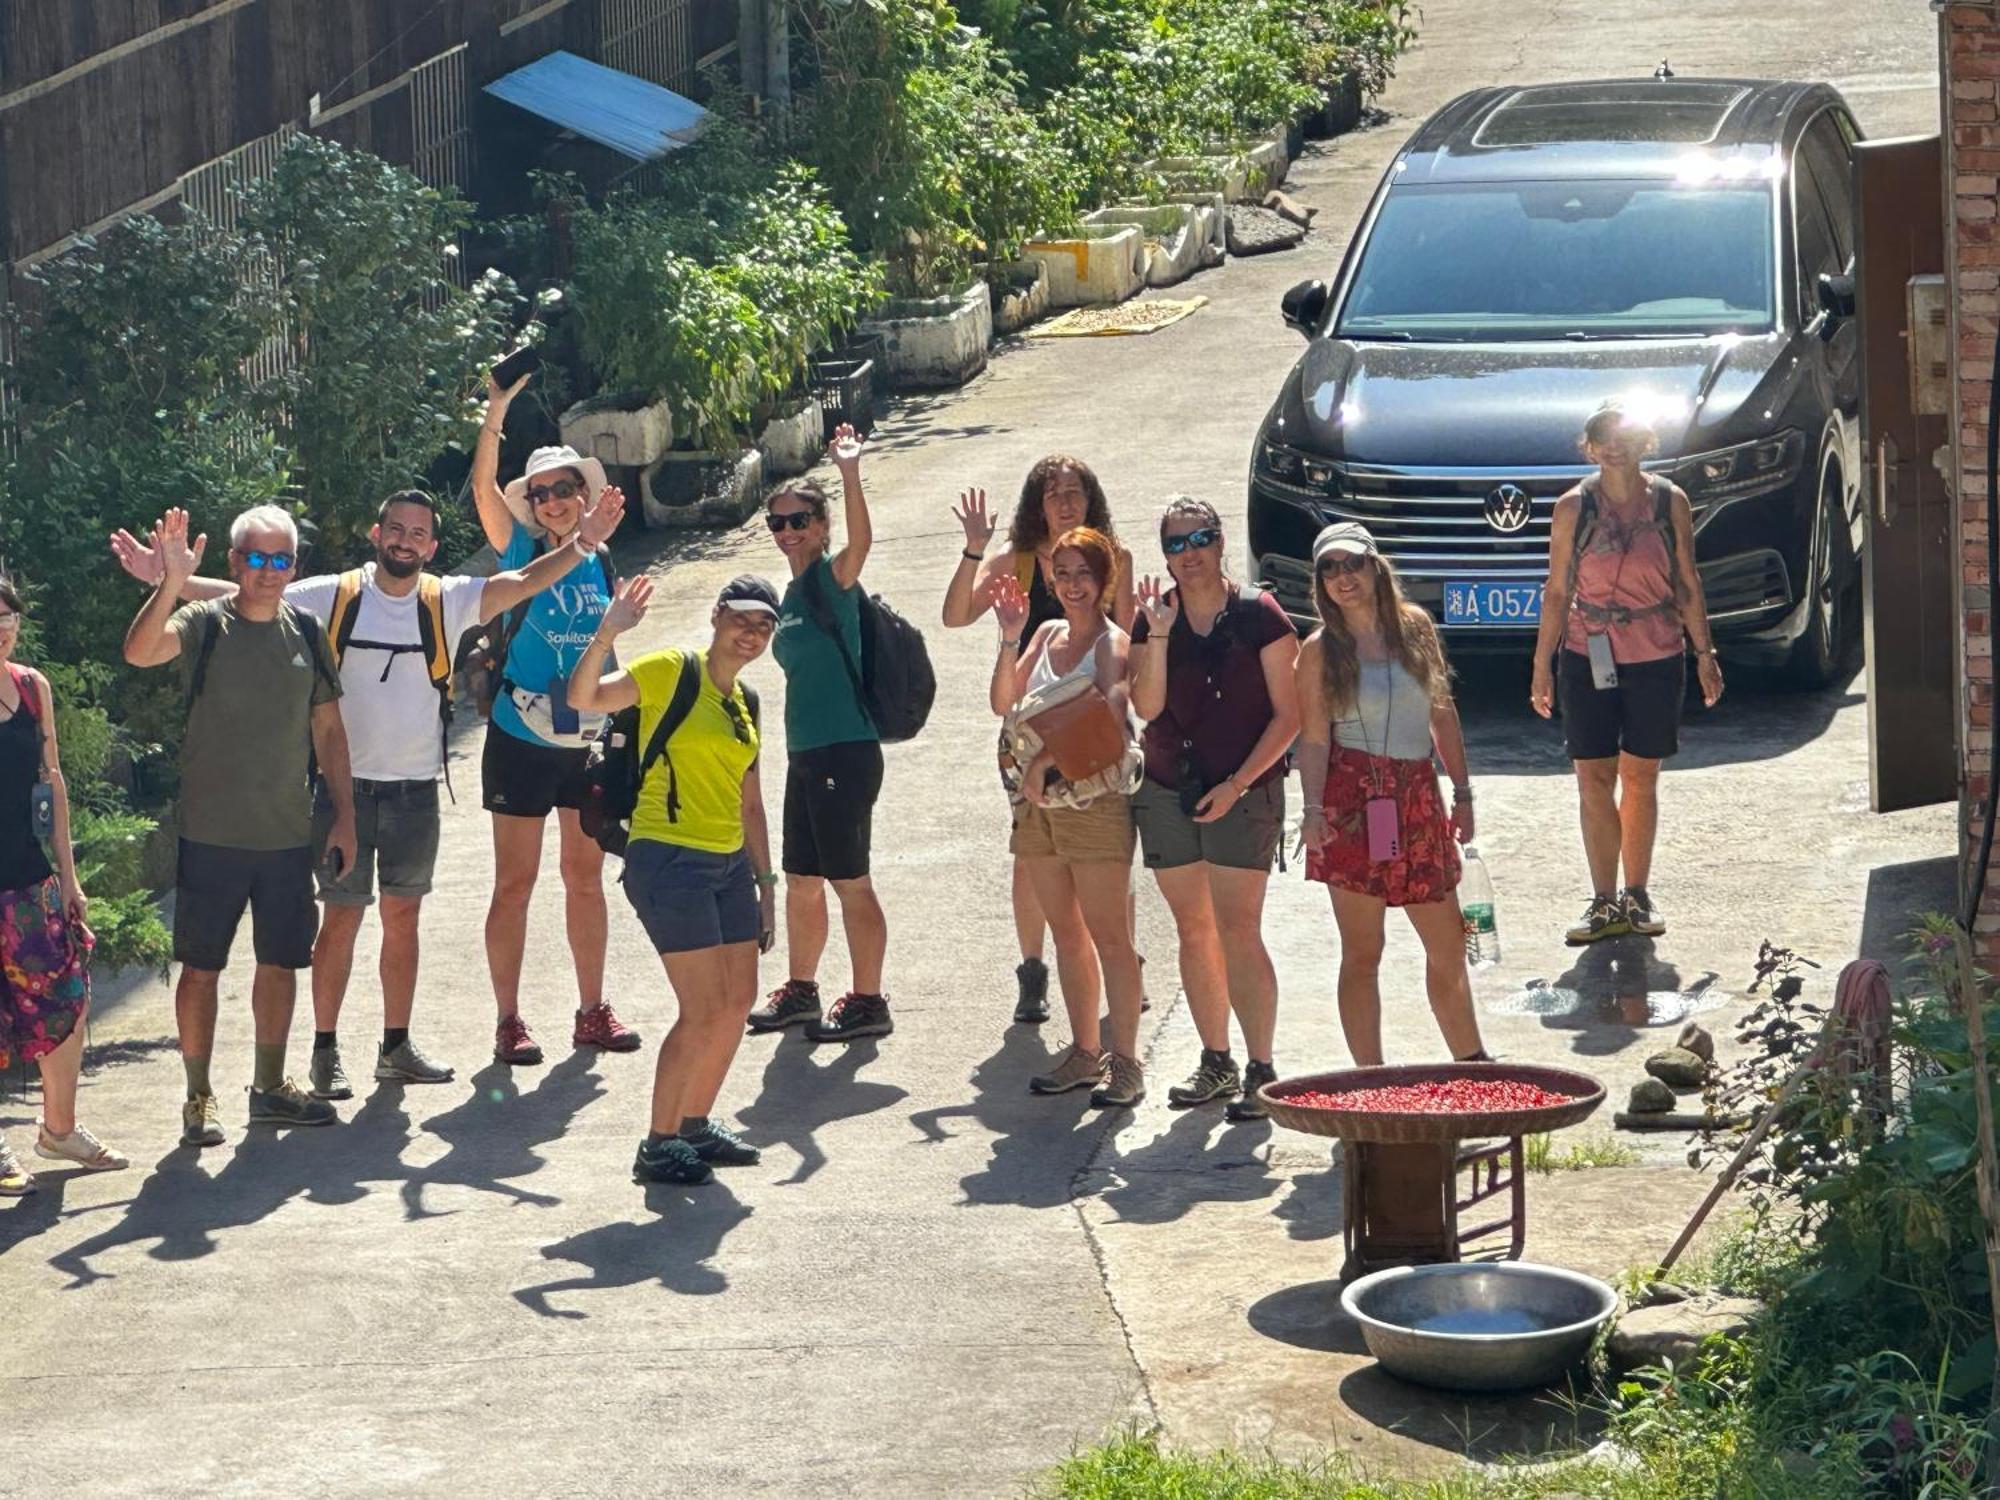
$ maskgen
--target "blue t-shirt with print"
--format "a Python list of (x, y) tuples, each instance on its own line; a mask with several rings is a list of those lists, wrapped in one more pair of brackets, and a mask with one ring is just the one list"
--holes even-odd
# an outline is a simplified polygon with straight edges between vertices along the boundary
[[(576, 567), (549, 588), (532, 597), (524, 619), (511, 644), (503, 674), (506, 680), (525, 693), (546, 695), (554, 682), (566, 682), (595, 634), (609, 603), (609, 581), (601, 554)], [(584, 743), (580, 738), (551, 741), (528, 725), (510, 694), (503, 691), (495, 696), (491, 724), (528, 742), (578, 748)], [(501, 571), (520, 569), (530, 564), (546, 544), (517, 523), (497, 563)]]

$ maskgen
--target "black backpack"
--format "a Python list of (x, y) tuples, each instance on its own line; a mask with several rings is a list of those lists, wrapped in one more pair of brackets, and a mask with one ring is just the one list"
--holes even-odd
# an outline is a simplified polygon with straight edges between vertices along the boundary
[[(690, 714), (699, 698), (702, 663), (696, 653), (685, 653), (672, 695), (641, 756), (636, 749), (641, 710), (635, 705), (610, 714), (587, 750), (584, 800), (578, 816), (582, 829), (608, 854), (624, 856), (629, 841), (630, 825), (646, 775), (655, 762), (666, 756), (668, 771), (667, 808), (669, 820), (678, 822), (679, 806), (677, 780), (666, 743)], [(755, 689), (740, 683), (753, 725), (759, 723), (760, 703)]]
[(821, 570), (814, 566), (805, 576), (806, 603), (816, 625), (830, 636), (838, 648), (859, 705), (885, 744), (912, 740), (926, 724), (936, 693), (936, 678), (922, 632), (877, 595), (859, 594), (861, 661), (858, 666), (848, 648), (823, 587)]

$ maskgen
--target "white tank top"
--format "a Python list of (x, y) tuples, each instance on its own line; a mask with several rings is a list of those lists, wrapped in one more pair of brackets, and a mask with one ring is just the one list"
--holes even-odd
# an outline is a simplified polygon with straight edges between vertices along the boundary
[(1361, 661), (1354, 701), (1334, 725), (1336, 743), (1343, 748), (1401, 760), (1428, 760), (1432, 754), (1431, 700), (1420, 682), (1397, 661), (1371, 662)]
[(1091, 648), (1085, 652), (1076, 665), (1066, 672), (1058, 673), (1053, 669), (1051, 651), (1045, 647), (1036, 660), (1031, 670), (1026, 690), (1028, 694), (1040, 692), (1070, 678), (1078, 676), (1094, 676), (1097, 642), (1093, 642)]

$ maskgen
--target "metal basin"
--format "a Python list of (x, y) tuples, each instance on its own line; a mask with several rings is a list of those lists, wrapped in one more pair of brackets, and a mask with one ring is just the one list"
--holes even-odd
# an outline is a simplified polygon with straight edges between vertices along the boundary
[(1389, 1371), (1411, 1381), (1444, 1389), (1483, 1391), (1523, 1389), (1552, 1383), (1587, 1353), (1595, 1335), (1616, 1309), (1616, 1292), (1598, 1279), (1561, 1268), (1527, 1263), (1456, 1263), (1386, 1269), (1353, 1282), (1342, 1291), (1342, 1307), (1361, 1326), (1369, 1352)]

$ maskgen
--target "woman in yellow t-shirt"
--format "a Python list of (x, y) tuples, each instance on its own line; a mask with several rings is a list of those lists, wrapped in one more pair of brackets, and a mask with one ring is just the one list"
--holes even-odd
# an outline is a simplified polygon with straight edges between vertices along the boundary
[(755, 1165), (760, 1153), (710, 1114), (756, 999), (758, 952), (769, 950), (775, 931), (774, 882), (758, 763), (759, 739), (755, 697), (737, 679), (743, 667), (767, 651), (781, 604), (770, 582), (745, 574), (725, 585), (712, 612), (713, 637), (705, 651), (672, 649), (651, 653), (607, 674), (603, 671), (614, 639), (643, 620), (652, 594), (652, 582), (642, 575), (623, 582), (569, 683), (569, 701), (581, 711), (607, 713), (638, 707), (637, 744), (644, 752), (688, 672), (698, 686), (658, 758), (643, 772), (621, 883), (665, 966), (680, 1016), (661, 1043), (656, 1067), (650, 1132), (638, 1151), (633, 1174), (641, 1181), (690, 1184), (708, 1181), (713, 1165)]

